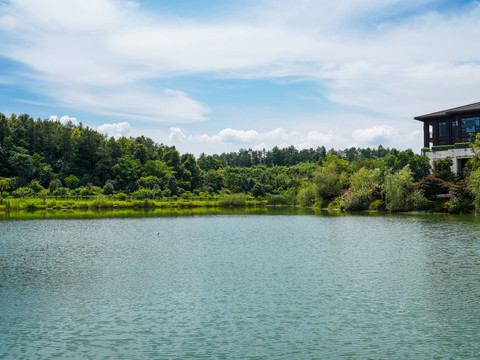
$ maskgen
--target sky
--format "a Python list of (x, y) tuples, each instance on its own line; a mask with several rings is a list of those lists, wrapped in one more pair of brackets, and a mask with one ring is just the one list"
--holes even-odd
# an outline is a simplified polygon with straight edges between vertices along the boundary
[(67, 0), (0, 0), (0, 112), (6, 115), (26, 113), (35, 118), (79, 122), (110, 136), (146, 136), (159, 143), (176, 146), (180, 152), (212, 154), (239, 150), (294, 146), (298, 149), (322, 146), (338, 149), (349, 147), (394, 147), (400, 150), (410, 148), (418, 153), (423, 144), (422, 123), (414, 120), (416, 116), (480, 101), (480, 2), (447, 0), (335, 0)]

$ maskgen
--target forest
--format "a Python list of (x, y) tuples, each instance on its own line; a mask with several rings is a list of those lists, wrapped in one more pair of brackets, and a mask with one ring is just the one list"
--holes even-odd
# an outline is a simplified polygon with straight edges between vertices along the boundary
[[(454, 175), (450, 169), (453, 161), (449, 158), (435, 162), (432, 169), (426, 156), (414, 153), (411, 149), (403, 151), (381, 147), (375, 148), (348, 148), (343, 150), (327, 149), (323, 146), (299, 150), (292, 146), (267, 150), (240, 149), (236, 152), (208, 155), (203, 153), (197, 158), (190, 153), (180, 154), (175, 147), (156, 143), (147, 137), (125, 138), (109, 137), (81, 124), (63, 124), (58, 121), (35, 119), (26, 114), (6, 116), (0, 113), (0, 194), (4, 210), (10, 207), (2, 199), (41, 199), (47, 208), (49, 199), (76, 199), (100, 199), (109, 206), (116, 201), (144, 201), (154, 206), (156, 201), (190, 201), (194, 199), (224, 199), (224, 204), (239, 205), (250, 203), (278, 205), (295, 205), (355, 211), (365, 210), (408, 211), (415, 210), (456, 213), (480, 210), (480, 168), (477, 156), (470, 162), (462, 176)], [(480, 148), (480, 139), (471, 145), (474, 150)], [(34, 209), (40, 203), (29, 202)]]

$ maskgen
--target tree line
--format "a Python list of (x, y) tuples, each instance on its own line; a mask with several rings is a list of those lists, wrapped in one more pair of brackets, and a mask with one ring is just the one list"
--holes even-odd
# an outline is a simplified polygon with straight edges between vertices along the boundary
[[(438, 207), (437, 194), (450, 193), (451, 212), (462, 211), (474, 205), (475, 196), (474, 183), (476, 167), (472, 167), (466, 181), (450, 172), (448, 159), (441, 161), (432, 170), (427, 158), (410, 150), (401, 151), (380, 146), (376, 148), (348, 148), (343, 150), (327, 149), (323, 147), (298, 150), (293, 146), (268, 150), (241, 149), (236, 152), (208, 155), (203, 153), (197, 158), (190, 153), (180, 154), (175, 147), (157, 143), (145, 136), (115, 139), (83, 125), (49, 120), (34, 119), (27, 114), (6, 116), (0, 113), (0, 192), (19, 197), (43, 195), (68, 196), (89, 196), (99, 194), (122, 196), (129, 195), (139, 198), (160, 198), (174, 196), (184, 197), (224, 193), (231, 194), (243, 193), (256, 197), (268, 197), (272, 203), (299, 203), (306, 206), (338, 207), (348, 210), (362, 210), (370, 208), (398, 211)], [(446, 205), (444, 200), (441, 205), (444, 210)]]

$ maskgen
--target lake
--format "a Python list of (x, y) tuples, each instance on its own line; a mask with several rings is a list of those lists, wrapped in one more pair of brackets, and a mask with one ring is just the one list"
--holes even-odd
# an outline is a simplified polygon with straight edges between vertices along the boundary
[(208, 215), (199, 212), (152, 213), (147, 217), (0, 221), (0, 359), (322, 359), (326, 358), (365, 359), (406, 358), (471, 359), (480, 357), (480, 218), (473, 216), (413, 215), (338, 215), (319, 212), (299, 215), (297, 210), (264, 210), (246, 214), (243, 210), (232, 210), (227, 216), (221, 211)]

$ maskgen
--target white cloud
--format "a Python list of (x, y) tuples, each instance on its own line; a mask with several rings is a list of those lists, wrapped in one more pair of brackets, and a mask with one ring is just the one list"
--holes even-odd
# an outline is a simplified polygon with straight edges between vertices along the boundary
[(393, 127), (383, 125), (379, 126), (375, 126), (371, 128), (363, 129), (358, 129), (352, 132), (352, 138), (358, 143), (362, 145), (370, 145), (390, 143), (393, 139), (394, 140), (398, 138), (398, 129), (394, 129)]
[(98, 127), (97, 130), (101, 133), (109, 135), (107, 136), (112, 136), (116, 138), (119, 138), (123, 136), (127, 136), (128, 135), (131, 128), (130, 124), (127, 122), (122, 122), (118, 123), (104, 124)]
[(62, 124), (65, 125), (69, 123), (70, 121), (73, 125), (77, 126), (78, 124), (78, 122), (76, 118), (75, 117), (71, 117), (67, 115), (62, 116), (60, 119), (56, 116), (53, 115), (49, 117), (50, 122), (51, 121), (55, 121), (54, 122), (58, 121)]
[(171, 142), (176, 143), (184, 141), (186, 138), (185, 134), (184, 134), (180, 128), (176, 128), (172, 127), (171, 129), (170, 127), (170, 133), (168, 137), (168, 138), (170, 141)]
[[(480, 2), (472, 1), (468, 6), (444, 13), (423, 10), (432, 0), (409, 2), (394, 0), (339, 0), (334, 2), (303, 0), (260, 0), (251, 8), (226, 17), (203, 20), (169, 18), (147, 14), (134, 1), (92, 0), (12, 0), (0, 7), (0, 55), (20, 62), (31, 68), (32, 89), (51, 96), (64, 106), (123, 118), (174, 123), (184, 123), (205, 120), (211, 109), (189, 93), (160, 86), (162, 79), (191, 74), (213, 75), (217, 78), (258, 78), (291, 77), (307, 79), (321, 84), (327, 98), (338, 104), (365, 108), (378, 114), (377, 120), (386, 114), (402, 118), (477, 101), (480, 88), (480, 47), (474, 45), (480, 36)], [(322, 132), (297, 133), (280, 130), (276, 133), (260, 133), (255, 130), (234, 130), (225, 125), (225, 129), (215, 135), (196, 135), (198, 139), (204, 138), (223, 143), (252, 144), (292, 143), (307, 146), (316, 142), (327, 142), (340, 139), (327, 128)], [(356, 141), (391, 140), (394, 136), (388, 129), (358, 130)], [(352, 124), (346, 121), (342, 137), (350, 136)]]
[(265, 148), (273, 148), (274, 146), (285, 147), (293, 145), (299, 149), (322, 146), (332, 146), (334, 142), (340, 139), (334, 135), (331, 131), (326, 134), (316, 131), (303, 132), (291, 131), (290, 132), (282, 128), (278, 128), (270, 131), (260, 132), (252, 129), (248, 130), (241, 130), (226, 128), (213, 135), (204, 134), (187, 136), (188, 141), (207, 145), (210, 144), (216, 144), (219, 148), (223, 147), (238, 150), (239, 147), (246, 147), (258, 149)]

